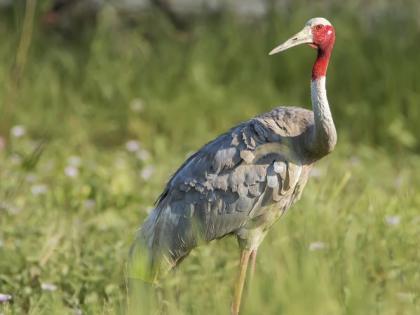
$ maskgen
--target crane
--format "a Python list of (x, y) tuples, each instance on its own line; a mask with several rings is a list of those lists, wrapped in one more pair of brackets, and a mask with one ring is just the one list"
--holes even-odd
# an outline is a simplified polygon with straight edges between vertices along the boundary
[(302, 30), (283, 43), (272, 50), (269, 54), (273, 55), (298, 45), (307, 44), (317, 50), (317, 57), (312, 69), (311, 90), (312, 111), (297, 107), (279, 107), (239, 124), (207, 144), (187, 159), (173, 175), (157, 200), (154, 208), (139, 230), (131, 250), (131, 270), (134, 277), (156, 281), (177, 265), (196, 246), (229, 235), (236, 235), (241, 252), (238, 274), (235, 285), (231, 313), (235, 315), (239, 314), (242, 293), (248, 268), (253, 275), (258, 248), (270, 228), (300, 197), (314, 163), (331, 152), (336, 145), (337, 135), (326, 94), (326, 72), (335, 41), (335, 30), (329, 21), (323, 18), (312, 18), (307, 22)]

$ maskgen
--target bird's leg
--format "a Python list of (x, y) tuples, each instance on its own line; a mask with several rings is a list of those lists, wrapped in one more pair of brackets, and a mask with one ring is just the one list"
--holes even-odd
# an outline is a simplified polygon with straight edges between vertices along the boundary
[(242, 293), (245, 281), (250, 254), (253, 252), (245, 249), (241, 251), (241, 256), (238, 276), (235, 284), (233, 300), (231, 310), (231, 314), (234, 315), (238, 315), (239, 313), (240, 306)]
[(255, 271), (256, 264), (257, 250), (259, 249), (254, 249), (251, 251), (250, 258), (251, 262), (250, 271), (250, 277), (249, 281), (250, 285), (252, 283)]

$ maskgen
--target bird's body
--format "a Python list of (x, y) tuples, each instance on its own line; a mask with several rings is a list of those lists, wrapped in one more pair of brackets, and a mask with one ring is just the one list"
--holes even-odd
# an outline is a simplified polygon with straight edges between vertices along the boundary
[(207, 144), (187, 160), (172, 177), (157, 202), (156, 207), (144, 224), (139, 235), (141, 243), (147, 244), (148, 249), (153, 255), (154, 268), (158, 273), (169, 269), (185, 256), (201, 241), (207, 242), (231, 234), (236, 235), (245, 248), (254, 249), (258, 246), (267, 230), (299, 197), (306, 182), (313, 160), (304, 158), (302, 152), (306, 150), (304, 143), (305, 136), (314, 125), (313, 112), (301, 108), (287, 107), (279, 107), (271, 111), (240, 124)]
[(152, 211), (140, 230), (132, 250), (133, 260), (141, 261), (141, 267), (136, 269), (141, 273), (140, 277), (155, 280), (178, 264), (195, 246), (229, 235), (236, 235), (242, 252), (239, 275), (236, 287), (232, 313), (237, 315), (249, 257), (254, 265), (257, 249), (269, 229), (280, 216), (298, 200), (308, 179), (313, 163), (332, 151), (336, 143), (336, 133), (326, 94), (325, 81), (326, 70), (334, 41), (334, 30), (327, 20), (320, 18), (310, 19), (302, 31), (272, 51), (272, 54), (306, 42), (318, 48), (318, 56), (312, 71), (311, 92), (313, 111), (295, 107), (279, 107), (236, 126), (207, 144), (186, 160), (171, 178)]

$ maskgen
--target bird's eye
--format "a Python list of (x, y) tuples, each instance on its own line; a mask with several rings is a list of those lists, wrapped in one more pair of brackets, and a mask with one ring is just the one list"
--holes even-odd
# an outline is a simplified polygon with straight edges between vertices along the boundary
[(316, 30), (319, 30), (323, 28), (323, 25), (321, 24), (319, 24), (315, 26)]

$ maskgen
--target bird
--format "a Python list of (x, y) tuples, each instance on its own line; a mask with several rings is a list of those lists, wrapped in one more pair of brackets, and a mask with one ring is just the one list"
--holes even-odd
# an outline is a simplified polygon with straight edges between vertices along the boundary
[(254, 272), (258, 248), (272, 225), (300, 198), (314, 163), (333, 151), (337, 142), (337, 134), (327, 97), (326, 86), (326, 74), (335, 40), (335, 29), (326, 18), (317, 17), (307, 21), (302, 30), (283, 43), (274, 48), (268, 55), (273, 55), (299, 45), (306, 44), (318, 51), (312, 70), (310, 87), (312, 110), (296, 107), (281, 106), (239, 124), (208, 143), (188, 158), (172, 176), (156, 202), (155, 206), (137, 233), (130, 252), (130, 277), (139, 278), (154, 283), (175, 267), (197, 246), (230, 235), (236, 236), (241, 253), (231, 307), (231, 314), (235, 315), (239, 314), (243, 290), (248, 272), (251, 278)]

